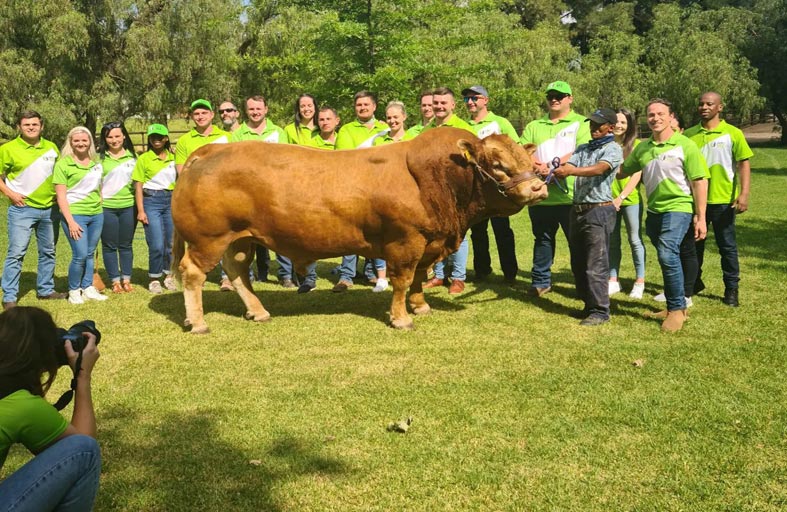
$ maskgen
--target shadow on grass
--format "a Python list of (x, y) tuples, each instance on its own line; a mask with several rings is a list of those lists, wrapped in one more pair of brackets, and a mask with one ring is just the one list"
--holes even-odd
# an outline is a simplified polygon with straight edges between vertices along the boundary
[(101, 411), (99, 430), (103, 459), (102, 479), (96, 510), (122, 509), (127, 510), (254, 510), (277, 511), (283, 508), (276, 498), (274, 490), (284, 482), (305, 476), (330, 477), (352, 472), (352, 468), (344, 461), (319, 454), (320, 446), (312, 441), (303, 441), (286, 434), (279, 436), (248, 453), (225, 441), (220, 425), (228, 420), (224, 411), (209, 409), (172, 413), (152, 420), (122, 406)]

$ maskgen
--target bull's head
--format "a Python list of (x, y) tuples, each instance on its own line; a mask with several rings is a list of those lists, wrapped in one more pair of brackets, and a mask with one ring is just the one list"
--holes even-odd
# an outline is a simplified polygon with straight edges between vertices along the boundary
[(523, 207), (537, 203), (548, 196), (547, 187), (534, 171), (532, 156), (537, 147), (532, 144), (521, 146), (505, 135), (491, 135), (478, 142), (473, 142), (461, 139), (457, 143), (464, 156), (480, 175), (482, 180), (493, 181), (499, 193), (516, 206), (514, 210), (518, 211)]

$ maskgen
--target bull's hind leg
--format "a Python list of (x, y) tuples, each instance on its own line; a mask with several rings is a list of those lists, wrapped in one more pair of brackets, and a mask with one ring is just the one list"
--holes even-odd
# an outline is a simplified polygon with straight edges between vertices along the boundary
[(417, 268), (415, 271), (413, 281), (410, 287), (409, 303), (414, 314), (419, 315), (424, 315), (431, 312), (431, 308), (425, 300), (425, 295), (423, 292), (422, 284), (427, 278), (427, 270), (424, 268)]
[(253, 291), (249, 278), (249, 267), (254, 254), (253, 244), (251, 238), (245, 238), (234, 241), (230, 244), (225, 252), (223, 259), (223, 267), (234, 287), (247, 309), (244, 317), (255, 321), (262, 322), (270, 319), (270, 314), (263, 306)]
[(209, 332), (209, 328), (204, 320), (202, 296), (202, 291), (204, 283), (206, 279), (206, 274), (192, 261), (188, 248), (179, 264), (179, 269), (182, 279), (184, 299), (186, 311), (186, 319), (184, 323), (186, 327), (191, 327), (191, 334), (204, 334)]

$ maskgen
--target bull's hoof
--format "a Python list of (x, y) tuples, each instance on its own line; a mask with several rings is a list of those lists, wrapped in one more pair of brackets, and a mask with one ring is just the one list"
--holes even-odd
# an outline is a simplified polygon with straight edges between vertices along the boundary
[(426, 315), (431, 313), (431, 308), (428, 304), (424, 304), (418, 307), (412, 306), (412, 310), (415, 315)]
[(413, 321), (409, 318), (403, 318), (401, 319), (392, 319), (390, 325), (393, 329), (408, 330), (414, 330), (414, 325)]
[(198, 326), (200, 327), (195, 326), (191, 329), (190, 333), (196, 335), (208, 334), (210, 331), (209, 327), (205, 324), (206, 325)]
[(267, 311), (263, 314), (255, 314), (250, 311), (247, 311), (244, 316), (248, 320), (252, 320), (256, 322), (265, 322), (271, 319), (271, 315)]

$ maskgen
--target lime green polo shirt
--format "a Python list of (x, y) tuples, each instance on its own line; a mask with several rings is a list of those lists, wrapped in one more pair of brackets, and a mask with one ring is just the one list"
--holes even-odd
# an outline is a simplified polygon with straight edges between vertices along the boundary
[(40, 209), (50, 208), (55, 203), (55, 193), (52, 181), (52, 175), (59, 152), (55, 144), (43, 138), (35, 145), (28, 144), (22, 137), (18, 137), (0, 146), (0, 171), (5, 177), (5, 182), (9, 189), (25, 196), (25, 205)]
[[(621, 206), (629, 206), (641, 203), (641, 199), (639, 189), (639, 185), (630, 192), (630, 194), (621, 202)], [(615, 179), (612, 184), (612, 192), (613, 198), (617, 198), (622, 192), (631, 178), (630, 176), (622, 179)], [(632, 150), (640, 143), (640, 139), (635, 139), (633, 145)]]
[(286, 134), (286, 143), (307, 146), (311, 146), (314, 141), (313, 140), (315, 133), (318, 137), (320, 132), (318, 127), (315, 126), (314, 130), (310, 130), (307, 126), (300, 125), (296, 128), (295, 123), (291, 123), (285, 126), (284, 130)]
[(0, 469), (4, 464), (10, 448), (14, 443), (21, 443), (29, 450), (35, 453), (40, 451), (49, 445), (65, 432), (69, 424), (67, 420), (50, 404), (44, 399), (25, 390), (20, 390), (0, 399)]
[(175, 165), (175, 157), (171, 152), (167, 152), (165, 160), (160, 159), (155, 152), (149, 150), (138, 157), (136, 164), (132, 172), (132, 180), (143, 184), (143, 189), (156, 190), (174, 190), (177, 175)]
[(308, 146), (324, 150), (335, 150), (335, 142), (328, 141), (322, 138), (318, 130), (313, 136)]
[(469, 124), (476, 135), (481, 139), (493, 134), (503, 134), (507, 135), (513, 140), (519, 142), (519, 137), (515, 129), (507, 119), (501, 116), (496, 115), (489, 111), (485, 117), (479, 121), (470, 120)]
[(271, 143), (287, 143), (287, 136), (284, 130), (267, 119), (266, 124), (262, 132), (258, 134), (249, 127), (245, 122), (240, 125), (238, 129), (233, 132), (230, 139), (231, 142), (235, 142), (251, 140), (261, 141)]
[(136, 163), (136, 159), (135, 155), (126, 150), (120, 158), (114, 158), (111, 154), (107, 152), (101, 162), (103, 169), (103, 176), (101, 192), (104, 208), (126, 208), (134, 205), (134, 190), (132, 180), (132, 173)]
[(70, 211), (72, 215), (96, 215), (102, 213), (101, 190), (103, 171), (102, 164), (92, 161), (86, 166), (79, 164), (69, 155), (58, 160), (55, 165), (52, 180), (53, 185), (65, 185), (67, 189), (66, 196)]
[(708, 170), (704, 159), (695, 143), (676, 131), (668, 140), (662, 143), (655, 143), (651, 137), (637, 146), (625, 160), (622, 167), (623, 174), (630, 175), (642, 169), (642, 182), (644, 183), (648, 199), (648, 211), (658, 214), (672, 212), (694, 213), (694, 203), (690, 182), (708, 176)]
[(475, 133), (471, 126), (465, 121), (457, 116), (456, 114), (451, 114), (446, 120), (443, 124), (438, 126), (436, 123), (436, 118), (433, 118), (423, 129), (421, 133), (423, 133), (431, 129), (442, 127), (452, 127), (457, 128), (464, 129), (475, 135)]
[[(554, 122), (546, 115), (529, 123), (525, 128), (520, 139), (521, 144), (535, 144), (537, 148), (535, 155), (536, 159), (551, 166), (552, 160), (556, 157), (562, 157), (575, 151), (576, 147), (591, 140), (589, 125), (584, 117), (571, 110), (566, 117)], [(550, 184), (548, 188), (549, 197), (541, 202), (537, 206), (568, 205), (573, 203), (574, 176), (568, 176), (565, 180), (569, 193), (564, 193), (556, 184)]]
[(189, 155), (197, 149), (208, 144), (229, 143), (231, 134), (221, 129), (214, 125), (209, 135), (203, 135), (199, 133), (193, 128), (187, 133), (181, 136), (177, 141), (175, 153), (175, 165), (183, 165), (187, 160)]
[(374, 123), (370, 126), (363, 124), (357, 119), (341, 127), (336, 137), (335, 149), (339, 150), (346, 149), (352, 149), (368, 147), (372, 147), (375, 138), (387, 132), (389, 128), (386, 123), (374, 119)]
[(379, 146), (402, 141), (407, 140), (404, 136), (402, 139), (396, 140), (391, 137), (387, 132), (385, 135), (379, 137), (374, 140), (374, 146)]
[(421, 123), (418, 124), (408, 129), (405, 134), (404, 140), (409, 140), (413, 139), (419, 135), (423, 130), (425, 126)]
[(710, 130), (706, 129), (700, 124), (685, 130), (684, 135), (696, 143), (703, 155), (709, 168), (710, 178), (708, 188), (708, 204), (732, 204), (740, 194), (740, 185), (737, 170), (737, 163), (752, 158), (753, 154), (741, 130), (721, 120), (717, 126)]

